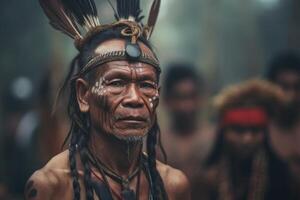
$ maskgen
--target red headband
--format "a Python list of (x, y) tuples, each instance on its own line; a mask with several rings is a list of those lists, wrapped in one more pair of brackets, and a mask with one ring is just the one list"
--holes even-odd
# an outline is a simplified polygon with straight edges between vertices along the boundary
[(264, 109), (258, 107), (254, 107), (252, 108), (236, 108), (226, 111), (222, 118), (221, 123), (222, 126), (235, 125), (255, 126), (266, 126), (268, 123), (268, 117)]

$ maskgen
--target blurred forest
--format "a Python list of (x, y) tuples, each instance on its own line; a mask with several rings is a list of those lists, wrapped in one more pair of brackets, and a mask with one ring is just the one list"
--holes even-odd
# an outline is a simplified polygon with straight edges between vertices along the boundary
[[(247, 0), (243, 1), (235, 0), (188, 0), (184, 1), (162, 0), (162, 5), (159, 22), (153, 40), (154, 44), (163, 63), (167, 62), (172, 59), (182, 59), (197, 62), (201, 68), (213, 78), (219, 80), (216, 84), (220, 87), (230, 82), (234, 82), (260, 73), (267, 61), (273, 54), (286, 49), (299, 49), (300, 17), (298, 10), (300, 2), (296, 0)], [(60, 70), (67, 65), (76, 53), (71, 40), (54, 30), (48, 25), (47, 20), (39, 6), (37, 1), (29, 1), (23, 2), (12, 0), (1, 4), (1, 66), (1, 90), (16, 77), (21, 76), (29, 77), (33, 82), (38, 81), (38, 77), (46, 67), (54, 63), (60, 63)], [(99, 14), (105, 23), (112, 20), (111, 10), (106, 0), (99, 1)], [(145, 10), (149, 9), (150, 1), (142, 1), (145, 5)]]
[[(236, 82), (262, 73), (266, 64), (271, 56), (283, 50), (290, 49), (299, 51), (300, 17), (298, 10), (300, 2), (296, 0), (189, 0), (182, 1), (167, 0), (162, 0), (160, 18), (153, 39), (153, 43), (163, 64), (171, 60), (188, 60), (196, 63), (206, 75), (211, 84), (212, 88), (217, 89), (229, 83)], [(1, 79), (0, 90), (4, 91), (16, 77), (28, 77), (35, 87), (46, 68), (54, 65), (60, 76), (76, 53), (71, 40), (65, 36), (52, 29), (49, 25), (39, 6), (38, 1), (22, 1), (12, 0), (1, 4), (1, 59)], [(106, 0), (97, 1), (99, 5), (99, 14), (103, 22), (108, 22), (112, 20), (112, 12)], [(146, 14), (149, 9), (151, 1), (143, 1)], [(54, 77), (59, 82), (61, 77)]]

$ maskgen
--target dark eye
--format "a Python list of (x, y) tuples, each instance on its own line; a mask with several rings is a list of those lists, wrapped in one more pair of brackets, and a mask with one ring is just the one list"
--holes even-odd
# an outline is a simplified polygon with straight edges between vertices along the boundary
[(122, 87), (126, 84), (125, 81), (121, 80), (112, 80), (114, 81), (110, 81), (108, 84), (109, 86), (118, 87)]
[(141, 82), (143, 83), (140, 83), (140, 88), (148, 88), (155, 89), (156, 87), (154, 83), (145, 82)]

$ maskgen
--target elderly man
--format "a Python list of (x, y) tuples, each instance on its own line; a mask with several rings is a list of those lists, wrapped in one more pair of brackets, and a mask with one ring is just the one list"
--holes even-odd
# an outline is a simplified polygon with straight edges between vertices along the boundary
[[(148, 22), (145, 26), (141, 22), (140, 2), (136, 0), (118, 0), (115, 14), (117, 21), (111, 24), (101, 25), (98, 19), (95, 4), (92, 0), (39, 0), (52, 25), (75, 39), (75, 44), (79, 51), (78, 55), (74, 60), (66, 83), (70, 88), (70, 96), (68, 110), (72, 125), (69, 134), (70, 143), (68, 150), (56, 156), (43, 168), (34, 173), (26, 185), (25, 194), (26, 199), (86, 199), (90, 200), (95, 199), (107, 200), (120, 199), (124, 200), (147, 199), (159, 200), (164, 199), (189, 199), (189, 184), (185, 176), (182, 172), (156, 161), (155, 150), (157, 135), (159, 130), (156, 115), (156, 108), (159, 102), (159, 76), (160, 70), (158, 61), (148, 41), (154, 28), (159, 9), (160, 1), (155, 0), (151, 8)], [(147, 137), (147, 153), (142, 153), (143, 137)], [(87, 32), (84, 37), (79, 27), (83, 27)]]

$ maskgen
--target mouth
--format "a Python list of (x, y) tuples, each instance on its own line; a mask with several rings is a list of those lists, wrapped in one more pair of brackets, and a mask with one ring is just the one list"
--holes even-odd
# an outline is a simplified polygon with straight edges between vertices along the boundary
[(117, 130), (121, 130), (121, 134), (124, 135), (139, 136), (143, 136), (149, 131), (147, 131), (150, 125), (149, 124), (149, 118), (145, 117), (147, 116), (137, 115), (123, 115), (115, 118), (114, 127)]
[(137, 116), (125, 116), (123, 117), (118, 117), (117, 120), (118, 121), (126, 122), (131, 123), (143, 123), (147, 122), (147, 119), (145, 117)]

